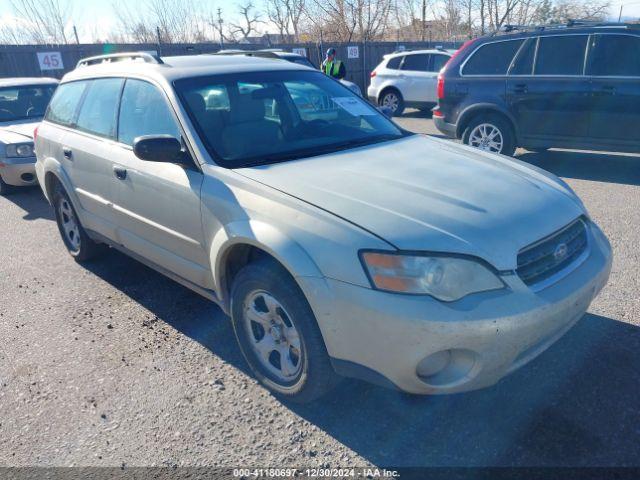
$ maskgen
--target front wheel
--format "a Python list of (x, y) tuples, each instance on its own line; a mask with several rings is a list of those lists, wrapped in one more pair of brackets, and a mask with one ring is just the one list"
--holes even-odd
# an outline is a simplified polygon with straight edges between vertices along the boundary
[(512, 127), (506, 120), (499, 116), (495, 115), (482, 115), (474, 118), (469, 124), (464, 131), (462, 139), (464, 144), (489, 152), (512, 156), (516, 150), (515, 137)]
[(383, 93), (379, 100), (379, 106), (385, 106), (391, 109), (393, 116), (399, 116), (403, 113), (404, 109), (404, 102), (402, 96), (400, 92), (394, 89), (389, 89)]
[(233, 283), (231, 298), (231, 315), (234, 329), (241, 351), (258, 380), (276, 395), (301, 403), (311, 401), (325, 394), (335, 386), (339, 378), (332, 368), (324, 342), (313, 313), (302, 292), (288, 272), (274, 261), (267, 259), (248, 264), (238, 273)]
[(8, 195), (9, 194), (13, 192), (15, 187), (12, 187), (14, 186), (7, 184), (0, 176), (0, 196)]

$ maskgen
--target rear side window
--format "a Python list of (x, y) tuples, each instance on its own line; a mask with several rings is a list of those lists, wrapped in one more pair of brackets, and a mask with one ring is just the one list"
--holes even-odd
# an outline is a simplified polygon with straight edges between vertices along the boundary
[(116, 117), (119, 98), (123, 83), (123, 79), (113, 78), (96, 79), (90, 83), (89, 89), (81, 106), (76, 125), (79, 130), (105, 137), (113, 138), (115, 135)]
[(536, 39), (531, 37), (520, 50), (509, 73), (511, 75), (532, 75), (533, 71), (533, 64), (535, 55)]
[(145, 81), (128, 79), (124, 87), (120, 109), (118, 131), (118, 139), (122, 144), (133, 145), (134, 140), (137, 136), (167, 134), (180, 139), (181, 134), (173, 113), (168, 105), (164, 94), (155, 86)]
[(449, 56), (440, 54), (436, 54), (432, 55), (432, 60), (433, 64), (432, 67), (432, 71), (434, 71), (439, 72), (449, 60), (450, 58)]
[(535, 69), (534, 75), (582, 75), (587, 42), (588, 37), (585, 35), (567, 35), (563, 36), (540, 37)]
[(640, 76), (640, 38), (627, 35), (596, 35), (591, 55), (591, 70), (590, 74), (598, 76), (632, 76), (636, 77)]
[(402, 70), (419, 71), (429, 71), (429, 54), (414, 54), (412, 55), (406, 55), (404, 62), (402, 66)]
[(506, 75), (509, 67), (516, 53), (524, 41), (522, 38), (517, 40), (501, 41), (486, 44), (480, 47), (466, 62), (461, 72), (465, 75)]
[(79, 103), (87, 86), (88, 82), (84, 81), (80, 81), (62, 84), (57, 88), (46, 112), (45, 119), (55, 123), (67, 126), (72, 126), (75, 118)]
[(395, 70), (400, 69), (401, 60), (405, 57), (401, 56), (397, 56), (389, 59), (386, 65), (386, 68)]

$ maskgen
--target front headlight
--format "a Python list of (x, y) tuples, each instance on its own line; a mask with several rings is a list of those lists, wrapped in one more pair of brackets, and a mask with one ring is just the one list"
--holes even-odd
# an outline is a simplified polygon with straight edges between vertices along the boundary
[(30, 157), (34, 155), (33, 143), (24, 143), (22, 144), (11, 144), (6, 146), (5, 153), (7, 158), (11, 158)]
[(430, 295), (442, 301), (454, 301), (472, 293), (505, 288), (504, 284), (494, 272), (480, 262), (468, 258), (452, 256), (428, 255), (420, 256), (375, 252), (363, 252), (362, 259), (374, 287), (381, 290), (399, 293)]

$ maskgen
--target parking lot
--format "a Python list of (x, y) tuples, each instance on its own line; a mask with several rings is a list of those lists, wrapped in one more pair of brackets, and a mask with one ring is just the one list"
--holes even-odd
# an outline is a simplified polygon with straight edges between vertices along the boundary
[[(0, 291), (0, 465), (90, 465), (361, 466), (617, 466), (636, 465), (640, 456), (640, 412), (637, 394), (640, 376), (640, 157), (632, 155), (552, 150), (543, 154), (518, 151), (516, 158), (558, 174), (573, 187), (612, 243), (615, 258), (610, 281), (577, 326), (536, 360), (489, 389), (451, 396), (415, 397), (348, 379), (327, 398), (307, 405), (284, 404), (272, 397), (251, 377), (236, 344), (230, 323), (213, 303), (115, 251), (83, 268), (65, 252), (50, 208), (37, 188), (27, 189), (0, 200)], [(410, 131), (438, 135), (430, 119), (419, 111), (409, 111), (397, 121)]]

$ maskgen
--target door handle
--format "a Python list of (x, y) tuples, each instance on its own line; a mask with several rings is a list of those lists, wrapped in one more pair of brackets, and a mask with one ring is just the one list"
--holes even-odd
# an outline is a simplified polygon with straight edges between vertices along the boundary
[(528, 86), (525, 84), (517, 84), (513, 86), (513, 93), (520, 94), (529, 92), (528, 91)]
[(122, 180), (126, 179), (127, 175), (127, 171), (124, 167), (114, 166), (113, 169), (114, 174), (118, 179)]
[(601, 87), (601, 93), (604, 95), (614, 95), (616, 94), (616, 90), (615, 86), (608, 85)]
[(72, 160), (73, 156), (72, 150), (68, 147), (63, 147), (62, 149), (63, 155), (66, 159), (71, 160)]

